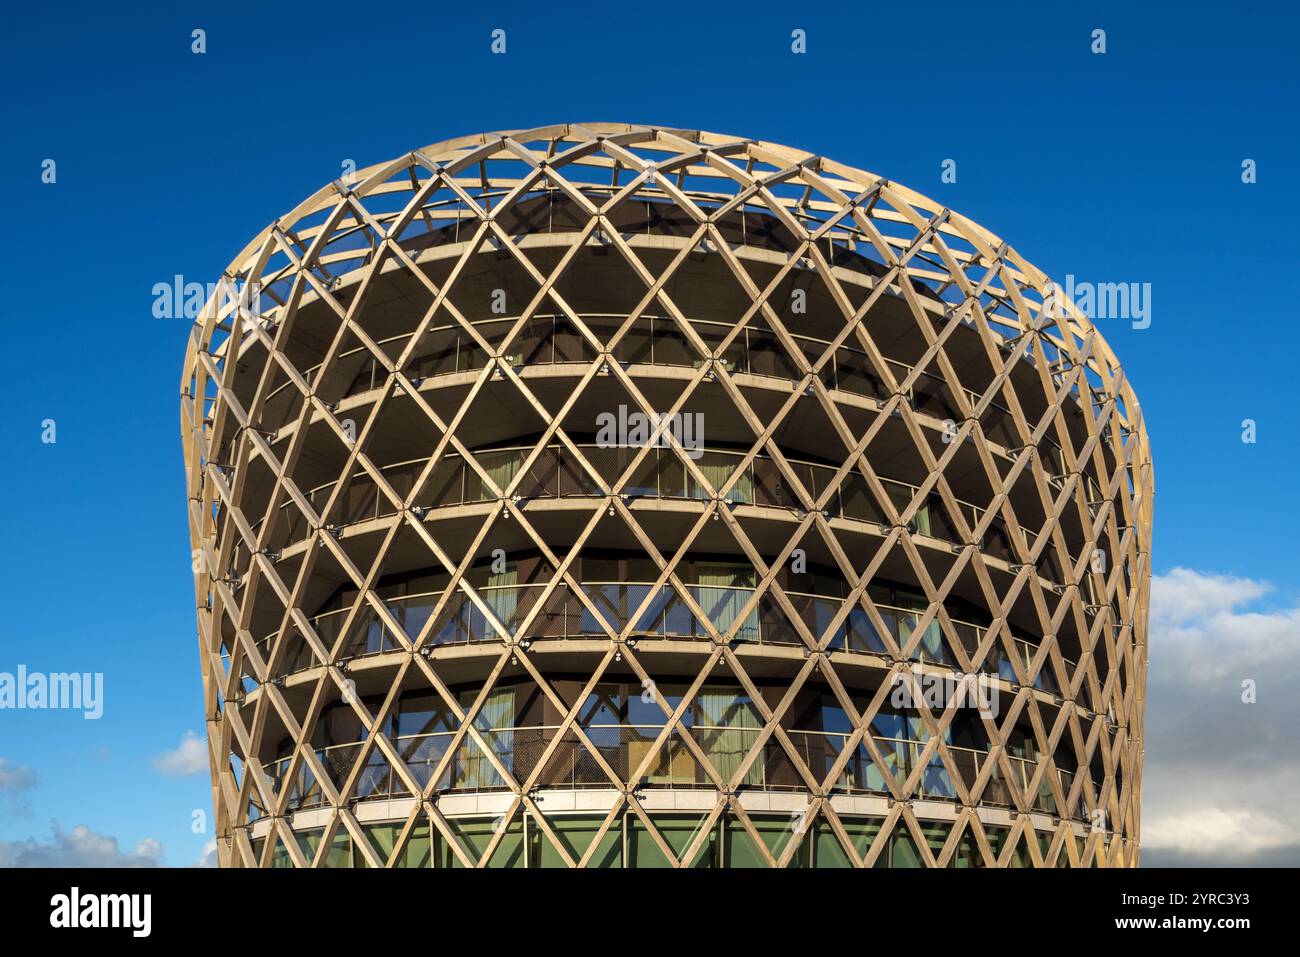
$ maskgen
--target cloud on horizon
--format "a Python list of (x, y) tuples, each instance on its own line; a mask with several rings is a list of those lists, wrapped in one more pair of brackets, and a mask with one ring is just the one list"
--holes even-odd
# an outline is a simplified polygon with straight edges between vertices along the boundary
[(216, 868), (218, 865), (217, 852), (217, 844), (215, 840), (209, 840), (204, 846), (200, 858), (191, 866), (201, 868)]
[(0, 867), (162, 867), (163, 849), (161, 843), (150, 837), (139, 842), (133, 851), (125, 852), (119, 848), (117, 839), (93, 831), (84, 825), (75, 826), (71, 832), (63, 832), (56, 823), (52, 825), (51, 841), (46, 842), (31, 838), (22, 841), (0, 842)]
[[(1294, 730), (1300, 722), (1300, 607), (1263, 612), (1250, 607), (1271, 591), (1268, 583), (1177, 568), (1152, 581), (1142, 817), (1142, 864), (1152, 866), (1300, 866), (1300, 823), (1293, 814), (1294, 796), (1300, 788), (1300, 750)], [(1254, 682), (1256, 703), (1244, 703), (1244, 681)]]

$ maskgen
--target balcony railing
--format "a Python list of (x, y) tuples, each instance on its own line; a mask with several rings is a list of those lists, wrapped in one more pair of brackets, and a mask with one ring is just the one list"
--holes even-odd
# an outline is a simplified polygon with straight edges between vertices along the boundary
[[(886, 780), (892, 776), (904, 785), (918, 767), (922, 769), (913, 795), (925, 799), (954, 800), (960, 798), (951, 773), (936, 754), (922, 762), (925, 741), (873, 735), (884, 762), (878, 766), (863, 743), (858, 745), (831, 786), (843, 793), (891, 793)], [(584, 727), (584, 733), (620, 781), (627, 781), (651, 752), (662, 726), (613, 724)], [(614, 787), (590, 752), (570, 730), (552, 750), (534, 784), (538, 787), (572, 789)], [(559, 728), (555, 726), (524, 726), (480, 731), (503, 766), (521, 783), (536, 771)], [(713, 788), (712, 780), (679, 734), (668, 736), (636, 783), (649, 788), (686, 789)], [(434, 790), (454, 792), (487, 792), (507, 790), (506, 783), (478, 744), (466, 735)], [(759, 728), (696, 725), (688, 730), (724, 782), (729, 782), (759, 738)], [(778, 740), (771, 737), (738, 781), (743, 789), (803, 791), (803, 778)], [(452, 731), (395, 737), (394, 747), (422, 790), (451, 746)], [(824, 780), (848, 743), (848, 733), (791, 729), (786, 732), (799, 757), (817, 779)], [(412, 796), (402, 778), (375, 747), (357, 779), (356, 798), (380, 799)], [(286, 778), (291, 760), (287, 756), (266, 766), (277, 790), (290, 785), (290, 811), (323, 806), (327, 799), (302, 761), (290, 782)], [(1027, 795), (1031, 810), (1058, 814), (1047, 774), (1035, 792), (1027, 791), (1039, 764), (1033, 759), (1008, 755), (1014, 787)], [(336, 791), (342, 788), (361, 752), (361, 742), (319, 748), (315, 753)], [(986, 751), (947, 744), (954, 766), (969, 790), (991, 759)], [(1014, 800), (1003, 767), (996, 765), (978, 800), (981, 804), (1014, 806)], [(1068, 796), (1075, 773), (1057, 768), (1063, 794)]]
[[(584, 582), (584, 593), (616, 634), (622, 632), (647, 597), (655, 593), (629, 632), (634, 639), (708, 640), (708, 630), (671, 587), (644, 582)], [(733, 634), (736, 642), (802, 647), (802, 641), (774, 597), (766, 592), (751, 611), (741, 614), (754, 592), (753, 588), (687, 584), (691, 596), (721, 635)], [(529, 640), (607, 638), (598, 618), (574, 593), (567, 583), (558, 584), (528, 628)], [(501, 637), (480, 609), (464, 592), (457, 591), (446, 601), (425, 642), (433, 647), (499, 641)], [(477, 589), (485, 604), (512, 635), (542, 599), (544, 584), (488, 586)], [(353, 658), (402, 650), (402, 644), (368, 603), (359, 610), (343, 645), (342, 657)], [(829, 650), (863, 654), (887, 654), (887, 646), (865, 609), (855, 605), (832, 633)], [(385, 607), (412, 640), (426, 627), (444, 591), (389, 598)], [(841, 598), (786, 591), (802, 623), (818, 638), (826, 634), (842, 603)], [(910, 652), (910, 659), (919, 663), (961, 668), (937, 621), (931, 620)], [(877, 612), (890, 637), (901, 649), (914, 639), (924, 612), (876, 603)], [(294, 631), (280, 659), (279, 673), (292, 673), (315, 665), (308, 643)], [(1001, 640), (995, 640), (978, 670), (1016, 683), (1014, 665)], [(341, 608), (314, 616), (310, 622), (328, 649), (335, 645), (350, 609)], [(973, 660), (988, 631), (984, 626), (953, 619), (953, 630), (969, 660)], [(1031, 686), (1055, 694), (1061, 693), (1050, 664), (1043, 665)], [(1017, 637), (1012, 643), (1021, 666), (1027, 670), (1039, 646)], [(273, 635), (258, 641), (260, 655), (269, 656)], [(1072, 673), (1076, 662), (1066, 660), (1067, 671)]]
[[(731, 481), (723, 497), (730, 504), (796, 509), (802, 507), (773, 460), (761, 455), (739, 469), (746, 452), (701, 450), (696, 463), (715, 491)], [(837, 485), (835, 467), (789, 458), (788, 463), (815, 503), (830, 489), (824, 508), (831, 516), (882, 524), (889, 522), (860, 472), (851, 470)], [(568, 448), (556, 443), (543, 448), (512, 492), (523, 499), (597, 497), (606, 494)], [(706, 500), (709, 496), (672, 449), (651, 447), (620, 493), (635, 498)], [(461, 455), (454, 453), (442, 457), (411, 503), (415, 507), (431, 509), (495, 502), (499, 498)], [(391, 516), (399, 511), (365, 470), (355, 471), (331, 517), (333, 525), (344, 525)], [(907, 525), (912, 532), (955, 543), (962, 540), (938, 492), (926, 493)], [(532, 447), (518, 446), (473, 453), (477, 462), (503, 491), (517, 479)], [(583, 445), (577, 447), (584, 458), (611, 483), (626, 472), (640, 448)], [(280, 505), (282, 515), (273, 546), (278, 549), (311, 533), (307, 518), (291, 499)], [(1009, 562), (1016, 560), (1004, 518), (995, 514), (979, 541), (983, 554)], [(428, 460), (412, 460), (381, 468), (382, 477), (404, 501), (410, 495)], [(896, 511), (902, 513), (918, 495), (920, 486), (882, 477), (881, 482)], [(338, 482), (329, 482), (308, 490), (304, 495), (317, 513), (325, 507)], [(958, 499), (956, 504), (968, 529), (978, 528), (988, 510)], [(1049, 549), (1040, 557), (1041, 573), (1054, 582), (1064, 580), (1054, 552)], [(1020, 528), (1031, 550), (1037, 540), (1036, 532)]]
[[(520, 367), (593, 362), (598, 354), (567, 316), (545, 315), (532, 317), (511, 343), (506, 359), (511, 365)], [(705, 362), (671, 318), (642, 315), (613, 349), (613, 358), (623, 365), (653, 365), (697, 368)], [(492, 357), (457, 323), (432, 328), (424, 337), (420, 354), (403, 367), (408, 377), (419, 380), (483, 369)], [(730, 372), (795, 380), (803, 376), (773, 332), (745, 327), (717, 360)], [(884, 402), (893, 394), (862, 349), (843, 344), (835, 348), (819, 374), (825, 387)], [(952, 389), (944, 379), (923, 370), (904, 393), (913, 409), (941, 419), (962, 420)], [(334, 366), (352, 376), (339, 399), (377, 389), (387, 378), (386, 368), (363, 346), (340, 354)], [(979, 420), (986, 437), (1007, 448), (1022, 445), (1008, 408), (991, 401)], [(296, 387), (286, 382), (268, 395), (262, 426), (277, 429), (287, 424), (295, 408)], [(713, 353), (735, 326), (731, 323), (692, 319), (690, 325)], [(485, 342), (501, 343), (518, 319), (501, 317), (471, 322)], [(606, 342), (626, 320), (626, 316), (592, 313), (580, 317), (598, 338)], [(800, 335), (791, 335), (811, 366), (832, 346), (831, 341)], [(1059, 445), (1048, 437), (1038, 444), (1054, 475), (1064, 471)], [(409, 333), (377, 342), (387, 356), (398, 357), (411, 339)], [(893, 360), (885, 360), (898, 384), (907, 381), (916, 367)], [(320, 363), (307, 369), (305, 378), (312, 382), (320, 368)], [(966, 388), (971, 405), (977, 405), (981, 395)]]

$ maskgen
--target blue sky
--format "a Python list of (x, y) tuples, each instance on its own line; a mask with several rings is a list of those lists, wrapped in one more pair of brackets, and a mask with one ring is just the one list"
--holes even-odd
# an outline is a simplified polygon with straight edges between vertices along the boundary
[[(1049, 5), (860, 5), (837, 11), (759, 3), (708, 8), (653, 5), (564, 5), (559, 16), (505, 4), (375, 8), (314, 2), (302, 16), (288, 4), (199, 3), (153, 10), (22, 4), (9, 10), (0, 43), (5, 147), (0, 153), (8, 229), (0, 311), (2, 502), (0, 670), (104, 671), (107, 712), (99, 722), (59, 712), (0, 712), (0, 768), (30, 768), (26, 786), (0, 793), (0, 842), (48, 841), (81, 825), (130, 849), (145, 838), (161, 841), (166, 864), (191, 864), (207, 839), (190, 831), (192, 809), (211, 809), (207, 775), (164, 776), (150, 762), (202, 726), (177, 400), (187, 322), (152, 318), (152, 286), (178, 274), (207, 283), (269, 221), (339, 174), (347, 158), (362, 167), (432, 142), (478, 131), (587, 120), (658, 123), (752, 136), (828, 155), (927, 193), (1001, 235), (1052, 277), (1152, 284), (1151, 328), (1101, 323), (1142, 399), (1156, 462), (1155, 572), (1190, 567), (1210, 580), (1247, 580), (1273, 586), (1243, 599), (1257, 614), (1290, 615), (1300, 582), (1291, 544), (1300, 533), (1294, 495), (1297, 428), (1287, 397), (1295, 315), (1285, 284), (1297, 255), (1296, 13), (1284, 7), (1180, 4), (1176, 17), (1124, 3)], [(507, 30), (508, 54), (489, 53), (490, 31)], [(1258, 420), (1258, 443), (1242, 444), (1241, 420)], [(190, 53), (192, 29), (207, 30), (207, 54)], [(1092, 29), (1107, 30), (1107, 54), (1090, 53)], [(808, 53), (789, 52), (793, 29), (807, 30)], [(1258, 163), (1258, 183), (1241, 183), (1244, 158)], [(41, 443), (41, 422), (57, 420), (57, 443)], [(957, 183), (940, 182), (943, 160), (957, 160)], [(41, 183), (41, 162), (57, 161), (57, 183)]]

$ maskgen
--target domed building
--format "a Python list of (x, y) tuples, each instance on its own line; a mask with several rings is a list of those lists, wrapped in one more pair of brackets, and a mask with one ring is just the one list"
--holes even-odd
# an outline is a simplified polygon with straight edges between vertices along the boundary
[(1135, 866), (1138, 848), (1153, 472), (1139, 405), (1115, 357), (1092, 323), (1002, 239), (939, 204), (878, 176), (783, 146), (709, 133), (603, 122), (470, 136), (428, 146), (329, 185), (271, 224), (234, 259), (191, 333), (182, 383), (182, 423), (219, 861), (223, 867), (856, 867)]

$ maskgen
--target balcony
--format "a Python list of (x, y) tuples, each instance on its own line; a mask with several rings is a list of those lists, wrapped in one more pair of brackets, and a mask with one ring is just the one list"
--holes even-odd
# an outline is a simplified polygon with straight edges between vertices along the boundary
[[(474, 459), (503, 491), (514, 483), (512, 495), (525, 499), (606, 498), (607, 492), (560, 442), (545, 447), (519, 476), (533, 448), (522, 446), (474, 452)], [(741, 469), (745, 453), (737, 451), (702, 451), (695, 462), (715, 490), (731, 481), (723, 499), (730, 505), (777, 508), (796, 512), (802, 508), (773, 459), (759, 455)], [(794, 459), (786, 460), (815, 503), (822, 502), (828, 516), (885, 525), (889, 522), (860, 471), (851, 471), (836, 485), (836, 467)], [(632, 499), (707, 501), (710, 496), (672, 449), (651, 447), (620, 493)], [(429, 510), (500, 501), (477, 471), (457, 453), (441, 458), (410, 504)], [(394, 516), (399, 510), (364, 469), (354, 473), (330, 517), (332, 524), (342, 526)], [(923, 496), (907, 525), (911, 532), (956, 544), (965, 544), (938, 493), (931, 491)], [(577, 445), (579, 453), (611, 484), (624, 474), (641, 448)], [(1017, 561), (1005, 520), (997, 513), (990, 518), (979, 542), (984, 555), (1010, 563)], [(392, 464), (379, 471), (398, 496), (406, 501), (425, 470), (427, 459)], [(276, 549), (307, 537), (312, 531), (304, 513), (290, 500), (281, 504)], [(882, 484), (895, 510), (902, 514), (920, 494), (920, 486), (881, 477)], [(339, 483), (330, 481), (304, 493), (313, 510), (320, 514)], [(1046, 548), (1040, 558), (1040, 573), (1058, 585), (1065, 579), (1054, 552)], [(966, 501), (956, 501), (962, 519), (972, 531), (985, 521), (987, 510)], [(1038, 539), (1035, 531), (1019, 528), (1031, 551)], [(244, 560), (246, 552), (241, 546), (236, 562)]]
[[(528, 628), (529, 641), (608, 638), (601, 619), (617, 634), (628, 628), (631, 615), (638, 615), (628, 634), (634, 640), (657, 639), (709, 641), (709, 631), (671, 587), (655, 588), (652, 582), (583, 582), (584, 592), (600, 618), (563, 581), (543, 600), (544, 584), (487, 586), (476, 589), (489, 610), (512, 635), (540, 601), (545, 604)], [(386, 608), (412, 641), (428, 626), (426, 646), (436, 647), (500, 641), (499, 631), (465, 592), (457, 590), (443, 603), (444, 590), (388, 599)], [(804, 645), (783, 610), (769, 593), (760, 597), (754, 607), (743, 614), (756, 589), (688, 583), (689, 594), (720, 634), (740, 643), (797, 647)], [(841, 607), (842, 598), (786, 591), (801, 621), (819, 639), (831, 632), (827, 650), (857, 654), (889, 656), (888, 646), (865, 609), (856, 605), (832, 631), (831, 624)], [(950, 649), (938, 622), (932, 620), (916, 638), (923, 611), (876, 604), (877, 613), (889, 636), (900, 649), (915, 641), (908, 658), (917, 663), (960, 669), (960, 662)], [(404, 645), (368, 603), (358, 611), (339, 655), (349, 659), (404, 650)], [(995, 640), (977, 670), (1017, 684), (1013, 660), (1000, 640)], [(351, 609), (343, 608), (320, 614), (309, 620), (328, 649), (336, 644)], [(316, 665), (308, 644), (294, 632), (281, 659), (281, 673), (293, 673)], [(953, 619), (953, 630), (968, 658), (974, 660), (988, 633), (984, 626)], [(1015, 637), (1015, 658), (1026, 672), (1038, 649), (1037, 644)], [(1031, 686), (1051, 694), (1061, 694), (1050, 665), (1042, 667)], [(257, 642), (260, 655), (269, 656), (274, 634)], [(1066, 659), (1067, 672), (1073, 673), (1076, 663)]]
[[(590, 752), (570, 730), (546, 757), (546, 752), (559, 729), (554, 726), (527, 726), (480, 731), (500, 762), (521, 785), (546, 760), (533, 785), (542, 788), (573, 789), (615, 787)], [(922, 767), (913, 797), (951, 802), (960, 798), (951, 773), (936, 754), (922, 763), (925, 741), (873, 735), (883, 763), (877, 766), (864, 744), (859, 744), (831, 786), (838, 793), (888, 795), (890, 777), (904, 786), (918, 767)], [(643, 725), (596, 725), (583, 731), (620, 781), (627, 781), (646, 761), (663, 726)], [(680, 735), (668, 736), (638, 780), (642, 787), (660, 789), (714, 789), (714, 783)], [(1013, 787), (1027, 796), (1030, 810), (1057, 815), (1058, 807), (1046, 774), (1035, 791), (1028, 790), (1039, 765), (1036, 760), (1008, 755), (1012, 784), (997, 764), (979, 798), (980, 804), (1014, 807)], [(508, 785), (472, 737), (465, 736), (434, 790), (454, 793), (508, 791)], [(758, 739), (759, 728), (695, 725), (689, 732), (720, 776), (729, 783)], [(741, 790), (804, 791), (802, 776), (781, 744), (771, 737), (738, 781)], [(420, 788), (426, 788), (452, 742), (452, 731), (394, 738), (393, 743)], [(850, 734), (787, 729), (794, 750), (815, 777), (823, 782), (849, 741)], [(277, 792), (288, 785), (290, 812), (326, 806), (326, 796), (301, 761), (291, 781), (287, 777), (291, 758), (285, 757), (266, 766)], [(401, 777), (375, 747), (360, 773), (355, 796), (361, 799), (386, 799), (412, 796)], [(342, 788), (363, 747), (357, 743), (316, 749), (316, 755), (336, 790)], [(954, 766), (969, 790), (991, 759), (986, 751), (947, 745)], [(1069, 796), (1075, 773), (1057, 768), (1062, 794)], [(1075, 816), (1086, 821), (1088, 815), (1081, 805)]]
[[(567, 316), (545, 315), (531, 317), (511, 344), (504, 360), (516, 368), (578, 363), (589, 366), (599, 354)], [(611, 352), (619, 364), (698, 368), (705, 362), (672, 318), (640, 316)], [(492, 355), (458, 323), (432, 328), (425, 337), (420, 354), (405, 364), (404, 371), (414, 381), (480, 370), (489, 364)], [(784, 383), (803, 378), (800, 370), (773, 332), (745, 327), (716, 360), (730, 373), (781, 379)], [(884, 403), (894, 394), (863, 350), (848, 345), (835, 346), (819, 374), (824, 387)], [(912, 378), (916, 367), (886, 358), (890, 373), (900, 385), (913, 378), (904, 395), (912, 409), (939, 419), (963, 420), (951, 386), (941, 377), (925, 370)], [(359, 395), (380, 387), (388, 377), (387, 368), (368, 349), (361, 347), (339, 354), (333, 366), (351, 376), (337, 399)], [(979, 421), (988, 440), (1010, 449), (1023, 444), (1010, 411), (1002, 404), (990, 401)], [(291, 382), (269, 393), (262, 421), (264, 428), (280, 429), (291, 421), (299, 394)], [(496, 348), (519, 319), (512, 317), (481, 320), (469, 323), (483, 340)], [(717, 351), (735, 324), (692, 319), (690, 324), (712, 353)], [(614, 314), (582, 314), (581, 319), (601, 342), (610, 340), (627, 317)], [(811, 366), (832, 348), (832, 341), (799, 335), (790, 335)], [(1065, 470), (1059, 444), (1046, 437), (1038, 445), (1054, 475)], [(379, 341), (382, 353), (393, 358), (399, 357), (411, 339), (409, 334)], [(318, 364), (304, 371), (304, 379), (313, 383), (322, 365)], [(979, 405), (980, 394), (966, 388), (965, 393), (972, 407)]]

